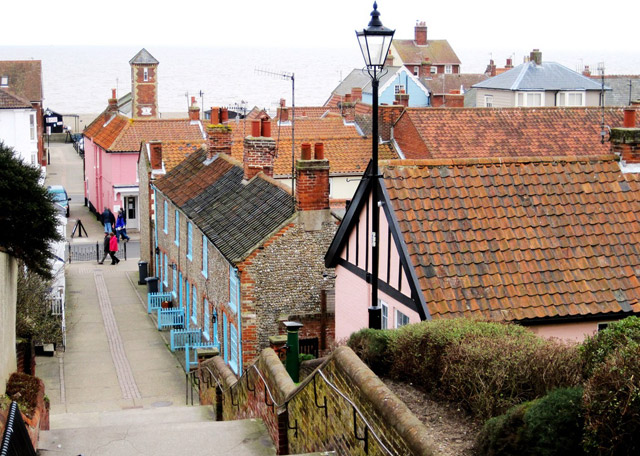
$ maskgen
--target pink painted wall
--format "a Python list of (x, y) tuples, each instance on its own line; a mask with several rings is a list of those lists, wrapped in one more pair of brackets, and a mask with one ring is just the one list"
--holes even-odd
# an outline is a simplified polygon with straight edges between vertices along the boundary
[(545, 338), (556, 338), (568, 341), (581, 342), (588, 336), (594, 335), (597, 331), (598, 323), (596, 320), (591, 322), (577, 322), (573, 323), (533, 326), (529, 327), (533, 332), (538, 335)]

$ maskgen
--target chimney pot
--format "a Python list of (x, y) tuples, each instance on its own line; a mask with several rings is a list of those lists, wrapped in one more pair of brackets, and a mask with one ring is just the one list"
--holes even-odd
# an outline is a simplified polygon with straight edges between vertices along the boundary
[(269, 138), (271, 137), (271, 122), (268, 118), (263, 118), (261, 121), (261, 136)]
[(283, 98), (281, 98), (280, 101), (280, 107), (285, 107), (286, 105), (286, 100)]
[(195, 96), (192, 96), (191, 99), (191, 104), (192, 106), (196, 103), (195, 98)]
[(348, 93), (344, 95), (344, 102), (349, 103), (352, 101), (352, 95), (349, 93)]
[(304, 160), (311, 160), (311, 144), (309, 143), (302, 143), (301, 146), (301, 159)]
[(623, 127), (626, 128), (635, 128), (636, 126), (636, 109), (632, 107), (625, 107), (624, 110), (624, 116)]
[(322, 143), (315, 143), (314, 148), (314, 156), (315, 160), (324, 160), (324, 144)]
[(261, 121), (258, 119), (256, 119), (251, 121), (251, 136), (254, 137), (260, 137), (261, 135)]
[(226, 108), (221, 108), (220, 115), (220, 122), (224, 124), (228, 122), (228, 109)]
[(112, 89), (112, 98), (114, 99), (118, 98), (116, 96), (116, 89)]
[(211, 107), (211, 114), (210, 123), (215, 125), (216, 124), (220, 124), (220, 108), (216, 107)]

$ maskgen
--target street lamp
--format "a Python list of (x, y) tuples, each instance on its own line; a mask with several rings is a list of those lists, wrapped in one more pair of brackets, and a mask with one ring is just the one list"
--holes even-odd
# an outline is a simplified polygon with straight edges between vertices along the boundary
[(370, 21), (367, 28), (356, 32), (356, 34), (368, 73), (372, 80), (372, 164), (370, 173), (368, 177), (371, 190), (373, 207), (372, 212), (372, 227), (371, 240), (372, 250), (371, 281), (372, 285), (371, 302), (369, 309), (369, 328), (381, 329), (381, 307), (378, 302), (379, 239), (379, 210), (380, 177), (378, 166), (378, 94), (380, 77), (384, 75), (383, 70), (395, 30), (389, 29), (383, 26), (379, 18), (380, 14), (377, 10), (377, 2), (374, 2)]

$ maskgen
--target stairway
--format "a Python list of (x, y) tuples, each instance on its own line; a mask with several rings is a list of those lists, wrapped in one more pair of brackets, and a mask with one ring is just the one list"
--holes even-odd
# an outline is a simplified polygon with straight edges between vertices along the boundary
[(261, 420), (245, 420), (218, 422), (212, 421), (211, 407), (198, 406), (194, 407), (170, 407), (139, 409), (130, 409), (112, 412), (68, 413), (51, 416), (51, 430), (40, 433), (39, 454), (43, 456), (101, 456), (166, 455), (213, 456), (224, 455), (245, 456), (276, 455), (276, 450)]

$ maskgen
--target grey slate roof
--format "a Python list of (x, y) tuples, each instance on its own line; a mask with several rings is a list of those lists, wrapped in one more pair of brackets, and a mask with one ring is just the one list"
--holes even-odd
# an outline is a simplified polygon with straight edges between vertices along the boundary
[(131, 64), (160, 64), (144, 47), (128, 62)]
[(580, 74), (564, 66), (554, 62), (543, 62), (542, 65), (537, 65), (532, 61), (522, 64), (512, 69), (473, 86), (475, 88), (498, 89), (502, 90), (523, 91), (528, 91), (537, 90), (541, 91), (562, 90), (600, 90), (600, 85), (591, 79)]
[(271, 180), (260, 175), (243, 184), (243, 169), (240, 164), (227, 156), (222, 154), (212, 161), (206, 161), (206, 152), (202, 149), (193, 153), (156, 182), (157, 188), (177, 206), (210, 240), (229, 262), (236, 263), (242, 260), (257, 246), (261, 244), (279, 227), (289, 219), (294, 212), (294, 204), (291, 194)]
[[(605, 106), (625, 106), (629, 105), (629, 98), (633, 101), (640, 100), (640, 76), (636, 75), (630, 75), (626, 76), (622, 75), (620, 76), (609, 76), (605, 77), (605, 86), (611, 87), (611, 92), (607, 91), (605, 95)], [(599, 84), (601, 84), (600, 79), (593, 76), (591, 78)], [(630, 92), (630, 81), (631, 83), (631, 95)]]
[[(362, 88), (364, 92), (371, 92), (371, 77), (366, 72), (361, 69), (355, 69), (334, 89), (333, 93), (340, 96), (351, 93), (351, 88)], [(384, 68), (388, 71), (380, 80), (379, 86), (383, 87), (388, 80), (395, 77), (396, 73), (403, 67), (390, 66)]]

